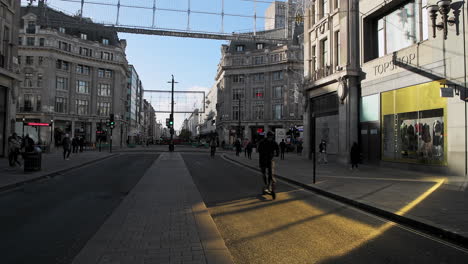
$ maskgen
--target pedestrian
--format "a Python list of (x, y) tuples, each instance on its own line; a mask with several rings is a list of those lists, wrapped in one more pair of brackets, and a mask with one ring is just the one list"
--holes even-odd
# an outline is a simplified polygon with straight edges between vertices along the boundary
[(23, 140), (22, 144), (22, 148), (23, 146), (25, 152), (33, 152), (34, 150), (34, 140), (28, 135), (30, 134), (26, 134), (26, 135)]
[(244, 153), (244, 157), (247, 157), (247, 146), (249, 142), (248, 138), (247, 140), (246, 138), (243, 143)]
[[(275, 183), (276, 181), (273, 175), (273, 160), (274, 156), (278, 156), (279, 149), (278, 148), (278, 144), (274, 141), (273, 137), (273, 133), (269, 132), (267, 134), (267, 138), (262, 140), (259, 144), (258, 150), (259, 154), (259, 164), (262, 174), (265, 185), (264, 188), (264, 192), (266, 191), (271, 193), (273, 199), (277, 198), (276, 197), (275, 188)], [(266, 174), (268, 169), (268, 175)]]
[(246, 147), (247, 153), (247, 155), (248, 159), (252, 159), (251, 154), (252, 156), (253, 147), (253, 143), (250, 141), (249, 141)]
[(73, 137), (72, 142), (72, 153), (77, 153), (78, 151), (78, 139), (75, 135), (75, 137)]
[(302, 147), (303, 149), (302, 144), (302, 142), (298, 142), (296, 149), (297, 147), (297, 155), (300, 156), (302, 152)]
[(18, 158), (20, 151), (21, 145), (20, 140), (16, 133), (13, 133), (8, 139), (8, 143), (9, 153), (8, 158), (9, 156), (9, 165), (12, 167), (16, 166), (17, 163), (20, 167), (22, 166), (20, 162), (19, 163)]
[(279, 145), (281, 155), (280, 159), (281, 157), (281, 160), (284, 160), (284, 156), (286, 147), (286, 142), (285, 144), (284, 140), (283, 138)]
[(69, 135), (70, 134), (65, 134), (65, 137), (62, 139), (63, 155), (64, 160), (69, 160), (70, 155), (71, 151), (71, 141)]
[(360, 152), (358, 144), (355, 142), (354, 142), (351, 148), (350, 155), (351, 165), (351, 169), (358, 168), (358, 163), (360, 159)]
[(217, 145), (216, 141), (213, 137), (210, 142), (210, 146), (211, 150), (210, 152), (211, 158), (214, 158), (215, 156), (216, 149)]
[(319, 159), (319, 163), (323, 163), (327, 164), (328, 160), (327, 159), (327, 145), (326, 141), (322, 139), (322, 140), (319, 146), (319, 152), (320, 154)]
[(83, 152), (85, 143), (85, 140), (83, 136), (81, 136), (78, 141), (80, 152)]
[(235, 143), (236, 155), (237, 156), (239, 156), (239, 154), (241, 151), (241, 144), (240, 139), (237, 139)]

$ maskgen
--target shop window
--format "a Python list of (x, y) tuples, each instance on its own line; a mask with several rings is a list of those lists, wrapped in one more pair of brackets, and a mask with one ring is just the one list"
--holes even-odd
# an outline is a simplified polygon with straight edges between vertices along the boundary
[(447, 127), (445, 119), (447, 114), (446, 98), (440, 98), (440, 86), (439, 82), (433, 82), (381, 93), (381, 99), (382, 129), (382, 159), (390, 161), (394, 161), (429, 164), (446, 165), (447, 161), (446, 152)]

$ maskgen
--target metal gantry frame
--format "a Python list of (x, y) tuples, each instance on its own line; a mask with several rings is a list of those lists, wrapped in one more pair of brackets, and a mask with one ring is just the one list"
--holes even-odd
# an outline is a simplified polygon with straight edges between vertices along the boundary
[[(187, 9), (163, 8), (158, 6), (156, 0), (152, 0), (152, 6), (145, 6), (132, 4), (123, 4), (121, 0), (116, 0), (112, 3), (95, 0), (58, 0), (63, 2), (80, 3), (81, 7), (79, 11), (80, 17), (83, 17), (83, 12), (85, 5), (96, 5), (107, 6), (116, 8), (116, 18), (114, 24), (100, 23), (109, 30), (126, 33), (169, 36), (179, 37), (198, 38), (214, 39), (234, 41), (254, 41), (278, 44), (284, 44), (288, 42), (288, 36), (286, 32), (283, 38), (277, 38), (264, 36), (257, 31), (257, 19), (274, 19), (267, 17), (257, 15), (257, 3), (274, 3), (274, 1), (248, 0), (238, 0), (253, 2), (253, 15), (243, 14), (226, 13), (225, 6), (225, 0), (221, 0), (221, 9), (219, 12), (198, 10), (193, 10), (191, 0), (187, 0)], [(147, 9), (152, 11), (152, 16), (151, 27), (123, 25), (120, 18), (122, 14), (121, 8)], [(157, 26), (157, 11), (185, 13), (187, 14), (186, 30), (159, 28)], [(192, 30), (191, 19), (191, 14), (199, 14), (219, 16), (221, 21), (220, 32), (208, 32)], [(247, 33), (225, 33), (225, 16), (248, 18), (253, 18), (253, 28), (251, 32)], [(285, 0), (289, 3), (301, 5), (306, 0)], [(74, 27), (80, 27), (78, 23), (68, 22), (63, 26)], [(56, 23), (62, 21), (49, 21), (49, 23)], [(286, 26), (285, 31), (287, 30), (288, 26)]]

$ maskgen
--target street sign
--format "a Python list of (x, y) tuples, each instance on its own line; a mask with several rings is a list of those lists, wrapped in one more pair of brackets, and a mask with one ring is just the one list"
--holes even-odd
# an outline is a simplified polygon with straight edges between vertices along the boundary
[(275, 131), (275, 140), (278, 144), (279, 143), (284, 139), (286, 139), (286, 129), (280, 128), (276, 128)]

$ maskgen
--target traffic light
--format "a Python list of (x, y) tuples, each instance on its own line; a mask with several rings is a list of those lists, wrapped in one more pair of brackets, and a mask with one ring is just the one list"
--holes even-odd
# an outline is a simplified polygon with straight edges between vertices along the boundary
[(166, 127), (168, 127), (169, 129), (170, 125), (170, 118), (166, 118)]
[(115, 114), (110, 114), (109, 123), (110, 128), (113, 129), (114, 129), (115, 124), (114, 115)]
[(173, 114), (170, 114), (169, 120), (170, 118), (169, 123), (170, 127), (173, 128), (174, 122)]

